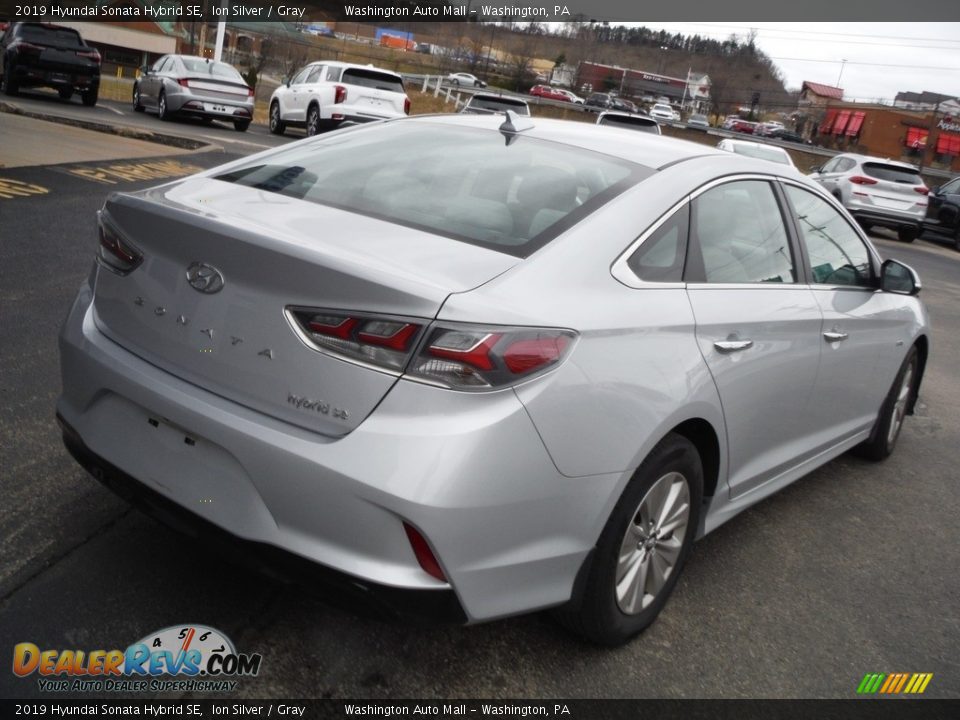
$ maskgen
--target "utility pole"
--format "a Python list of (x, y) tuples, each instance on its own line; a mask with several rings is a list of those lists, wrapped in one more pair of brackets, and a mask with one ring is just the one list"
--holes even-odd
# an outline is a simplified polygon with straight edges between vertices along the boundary
[(926, 142), (921, 150), (920, 161), (918, 167), (918, 171), (922, 173), (927, 155), (927, 145), (932, 142), (932, 134), (936, 127), (938, 109), (940, 105), (935, 105), (931, 115), (931, 119), (928, 128), (928, 132)]

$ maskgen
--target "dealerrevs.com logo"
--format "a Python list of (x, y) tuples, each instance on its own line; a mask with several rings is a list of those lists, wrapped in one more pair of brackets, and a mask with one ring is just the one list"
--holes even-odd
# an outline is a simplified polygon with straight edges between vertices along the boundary
[(234, 691), (239, 685), (238, 677), (253, 677), (258, 674), (262, 658), (260, 654), (238, 653), (229, 637), (214, 628), (195, 624), (168, 627), (147, 636), (124, 649), (103, 650), (41, 649), (35, 643), (23, 642), (14, 646), (13, 673), (24, 678), (37, 674), (40, 691), (48, 692), (93, 692)]

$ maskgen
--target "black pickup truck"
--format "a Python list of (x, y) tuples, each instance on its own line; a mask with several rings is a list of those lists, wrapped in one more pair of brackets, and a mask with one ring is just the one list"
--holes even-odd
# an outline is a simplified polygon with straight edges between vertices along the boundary
[(89, 106), (96, 105), (99, 90), (101, 57), (98, 51), (85, 43), (76, 30), (47, 23), (32, 23), (20, 22), (11, 24), (0, 39), (0, 83), (5, 94), (11, 96), (16, 95), (21, 87), (49, 87), (58, 91), (61, 98), (69, 99), (75, 92), (79, 92), (83, 104)]

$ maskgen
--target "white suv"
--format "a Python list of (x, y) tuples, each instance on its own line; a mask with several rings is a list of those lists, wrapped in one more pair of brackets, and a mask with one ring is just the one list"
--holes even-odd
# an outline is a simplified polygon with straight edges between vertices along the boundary
[(675, 118), (675, 111), (668, 104), (662, 103), (657, 103), (649, 110), (649, 115), (656, 120), (660, 120), (673, 121)]
[(911, 242), (917, 237), (928, 206), (928, 190), (916, 166), (893, 160), (847, 153), (838, 155), (813, 172), (810, 177), (832, 193), (859, 223), (867, 230), (874, 225), (895, 230), (902, 242)]
[(366, 122), (398, 117), (409, 114), (410, 101), (405, 92), (402, 77), (396, 73), (369, 65), (360, 65), (331, 61), (313, 62), (300, 70), (292, 78), (275, 90), (270, 100), (269, 127), (272, 134), (283, 134), (287, 126), (305, 127), (308, 136), (316, 135), (319, 131), (332, 129), (345, 122)]

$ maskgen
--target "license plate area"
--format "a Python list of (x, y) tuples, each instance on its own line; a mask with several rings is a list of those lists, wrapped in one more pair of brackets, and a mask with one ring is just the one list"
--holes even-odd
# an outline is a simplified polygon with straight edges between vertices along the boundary
[(204, 110), (207, 112), (219, 114), (232, 114), (232, 109), (225, 105), (218, 104), (214, 103), (204, 103)]

